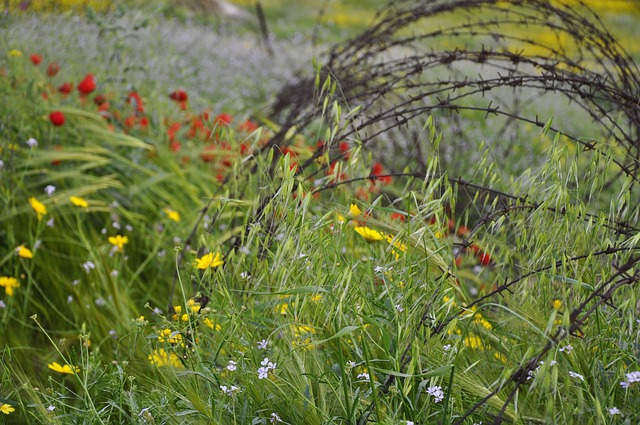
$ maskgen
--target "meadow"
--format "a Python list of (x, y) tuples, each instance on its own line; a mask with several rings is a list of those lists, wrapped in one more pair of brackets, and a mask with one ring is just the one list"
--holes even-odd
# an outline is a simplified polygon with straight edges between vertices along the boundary
[[(227, 26), (166, 4), (100, 1), (8, 2), (0, 21), (0, 338), (0, 419), (3, 423), (404, 424), (634, 424), (640, 422), (640, 146), (640, 74), (635, 64), (638, 11), (624, 2), (590, 2), (593, 13), (576, 1), (420, 1), (404, 0), (383, 7), (377, 16), (364, 1), (264, 3), (272, 37), (267, 42), (246, 21)], [(235, 2), (252, 12), (252, 2)]]

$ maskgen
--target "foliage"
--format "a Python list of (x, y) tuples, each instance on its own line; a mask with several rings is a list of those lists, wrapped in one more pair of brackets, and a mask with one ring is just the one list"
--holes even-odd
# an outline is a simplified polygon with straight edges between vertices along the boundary
[[(316, 60), (316, 75), (281, 90), (268, 118), (263, 116), (264, 103), (223, 99), (203, 88), (168, 82), (161, 67), (140, 67), (140, 79), (125, 60), (137, 51), (125, 41), (155, 26), (147, 22), (128, 35), (115, 31), (91, 66), (79, 55), (63, 62), (66, 52), (39, 50), (25, 37), (20, 45), (2, 46), (0, 95), (9, 108), (0, 109), (0, 273), (2, 326), (0, 412), (17, 423), (341, 423), (635, 423), (640, 417), (640, 323), (637, 319), (639, 269), (637, 105), (637, 68), (613, 38), (581, 9), (566, 9), (544, 1), (436, 1), (425, 4), (406, 0), (387, 5), (371, 29)], [(524, 24), (551, 32), (571, 48), (513, 35)], [(87, 18), (106, 35), (125, 17)], [(552, 117), (547, 105), (560, 105), (579, 111)], [(424, 24), (446, 15), (454, 17), (439, 29)], [(139, 53), (163, 63), (162, 51)], [(543, 101), (522, 108), (521, 102), (531, 96)], [(226, 100), (238, 108), (233, 115), (221, 105)], [(496, 146), (507, 133), (513, 140), (508, 146)]]

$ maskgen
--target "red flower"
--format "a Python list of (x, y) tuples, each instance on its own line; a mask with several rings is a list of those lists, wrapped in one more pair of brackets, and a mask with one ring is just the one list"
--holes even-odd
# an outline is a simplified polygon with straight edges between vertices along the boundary
[(257, 124), (249, 120), (245, 121), (239, 125), (238, 130), (243, 132), (247, 132), (249, 133), (254, 131), (258, 128)]
[(54, 111), (49, 114), (49, 119), (51, 123), (55, 126), (62, 126), (65, 122), (65, 117), (63, 113), (59, 111)]
[(65, 95), (69, 94), (73, 90), (73, 86), (71, 83), (67, 82), (64, 83), (58, 87), (58, 91), (63, 94)]
[(231, 115), (223, 113), (219, 115), (214, 118), (214, 124), (220, 127), (224, 127), (229, 125), (232, 122), (233, 118)]
[(392, 213), (391, 215), (391, 219), (394, 220), (399, 220), (403, 222), (407, 219), (406, 218), (404, 214), (400, 213)]
[(339, 143), (339, 146), (338, 146), (341, 153), (346, 153), (349, 149), (350, 147), (348, 142), (344, 141), (343, 141)]
[(481, 251), (480, 251), (477, 256), (477, 257), (481, 266), (486, 266), (490, 265), (491, 261), (491, 255), (488, 253)]
[(134, 115), (129, 115), (124, 121), (124, 123), (123, 123), (126, 128), (133, 128), (136, 123), (137, 119), (138, 118)]
[(384, 169), (382, 164), (378, 163), (374, 163), (370, 176), (376, 180), (380, 181), (384, 184), (391, 184), (392, 182), (392, 177), (390, 176), (384, 176)]
[(90, 93), (94, 91), (97, 85), (96, 82), (95, 78), (92, 73), (91, 75), (90, 73), (85, 76), (85, 78), (78, 84), (77, 88), (80, 93), (84, 95), (90, 94)]
[(41, 56), (36, 54), (32, 54), (30, 57), (31, 62), (35, 65), (39, 65), (42, 61), (43, 60)]
[(141, 98), (138, 93), (134, 92), (132, 92), (128, 94), (127, 102), (133, 106), (137, 113), (144, 113), (144, 106)]
[(93, 100), (96, 105), (99, 106), (103, 105), (107, 100), (106, 96), (102, 94), (99, 94), (95, 96)]
[(186, 92), (183, 90), (177, 90), (169, 94), (170, 99), (175, 101), (178, 102), (185, 102), (188, 100), (188, 96)]
[(46, 71), (48, 76), (51, 77), (56, 76), (60, 69), (60, 67), (57, 63), (53, 62), (54, 63), (50, 63), (47, 67), (47, 71)]

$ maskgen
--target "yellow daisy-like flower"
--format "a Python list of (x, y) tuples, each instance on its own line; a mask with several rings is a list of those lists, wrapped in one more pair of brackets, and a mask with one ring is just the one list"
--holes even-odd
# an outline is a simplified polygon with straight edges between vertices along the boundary
[(558, 299), (555, 299), (552, 305), (554, 310), (559, 311), (562, 306), (562, 301)]
[(170, 366), (178, 368), (184, 368), (184, 366), (180, 360), (180, 358), (174, 353), (169, 354), (163, 349), (156, 349), (148, 356), (148, 360), (153, 364), (159, 367), (166, 366)]
[(13, 57), (21, 57), (23, 52), (17, 49), (13, 49), (8, 52), (8, 56)]
[(169, 208), (164, 208), (163, 211), (168, 217), (171, 220), (175, 222), (180, 222), (181, 218), (180, 214), (176, 211)]
[(43, 216), (47, 214), (47, 211), (46, 206), (35, 198), (34, 197), (30, 197), (29, 199), (29, 203), (32, 208), (36, 213), (38, 217), (38, 220), (41, 220)]
[(359, 207), (355, 204), (351, 204), (349, 208), (349, 214), (353, 217), (358, 217), (362, 212)]
[(379, 241), (384, 239), (384, 235), (378, 231), (365, 226), (357, 226), (353, 229), (359, 234), (368, 242), (372, 242)]
[(33, 258), (33, 254), (31, 250), (27, 248), (23, 245), (19, 245), (15, 250), (17, 253), (17, 255), (23, 258), (27, 258), (29, 259)]
[(88, 202), (84, 199), (80, 197), (74, 196), (72, 196), (69, 198), (71, 203), (75, 206), (82, 208), (86, 208), (89, 206)]
[(12, 277), (7, 277), (3, 276), (1, 277), (0, 278), (0, 286), (5, 288), (5, 293), (9, 296), (13, 296), (14, 292), (14, 288), (16, 288), (20, 287), (20, 285), (17, 279)]
[(125, 243), (126, 245), (129, 241), (127, 236), (116, 235), (115, 237), (110, 237), (109, 236), (108, 241), (118, 249), (116, 250), (120, 252), (123, 250)]
[(197, 259), (196, 260), (195, 268), (203, 270), (209, 268), (214, 268), (224, 264), (224, 262), (221, 257), (220, 253), (212, 254), (214, 253), (208, 253)]
[(211, 319), (207, 318), (206, 317), (203, 321), (206, 326), (213, 330), (218, 331), (222, 330), (222, 328), (220, 324), (216, 323), (214, 325), (214, 323)]
[(80, 372), (80, 367), (67, 364), (63, 366), (56, 362), (54, 362), (50, 364), (49, 363), (48, 368), (60, 373), (65, 374), (75, 374), (79, 372)]
[(9, 404), (4, 403), (0, 405), (0, 412), (6, 415), (8, 415), (15, 411), (15, 408), (14, 408)]

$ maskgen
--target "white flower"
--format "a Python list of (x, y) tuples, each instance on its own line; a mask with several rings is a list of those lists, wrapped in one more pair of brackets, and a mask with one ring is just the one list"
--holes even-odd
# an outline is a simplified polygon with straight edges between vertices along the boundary
[(437, 403), (443, 400), (444, 396), (444, 394), (441, 386), (431, 386), (426, 389), (426, 393), (434, 397), (434, 401)]
[(356, 376), (357, 379), (361, 379), (365, 381), (369, 381), (370, 380), (370, 376), (369, 373), (361, 373)]
[(277, 241), (281, 241), (285, 238), (285, 234), (283, 233), (281, 233), (277, 235), (273, 238)]
[(96, 268), (95, 264), (93, 262), (89, 261), (83, 263), (82, 266), (86, 273), (90, 273), (91, 270)]
[(52, 216), (46, 223), (47, 226), (51, 228), (53, 228), (55, 224), (54, 222), (54, 218)]
[(113, 222), (112, 225), (112, 227), (118, 230), (120, 230), (122, 226), (121, 225), (119, 222)]
[(346, 362), (346, 366), (347, 372), (350, 372), (356, 366), (356, 362), (350, 360)]
[(572, 345), (569, 344), (559, 349), (560, 352), (566, 352), (567, 354), (571, 353), (573, 349)]
[(414, 422), (412, 421), (407, 420), (405, 425), (414, 425)]
[(73, 296), (71, 295), (69, 295), (67, 299), (67, 303), (70, 304), (72, 301), (73, 303)]
[(52, 412), (54, 411), (56, 407), (52, 405), (51, 405), (47, 407), (47, 411)]
[(640, 371), (635, 371), (625, 374), (625, 381), (624, 381), (619, 384), (623, 387), (621, 388), (627, 389), (631, 384), (636, 382), (640, 382)]
[(101, 297), (100, 297), (95, 300), (95, 304), (98, 306), (102, 306), (106, 305), (106, 301)]
[(133, 226), (129, 225), (127, 225), (126, 224), (125, 229), (130, 232), (134, 230)]
[(6, 308), (6, 305), (3, 300), (0, 300), (0, 308)]
[(400, 304), (396, 304), (395, 307), (398, 312), (400, 312), (404, 311), (404, 309)]
[(0, 162), (0, 169), (4, 168), (4, 163), (1, 159)]
[(244, 246), (242, 246), (237, 250), (241, 253), (247, 255), (251, 252), (248, 247)]
[(258, 370), (258, 378), (260, 379), (264, 379), (268, 377), (269, 368), (261, 367)]
[(24, 142), (31, 148), (37, 147), (38, 145), (37, 139), (31, 138)]
[(241, 278), (247, 280), (251, 278), (251, 275), (247, 272), (241, 272), (240, 275)]
[(40, 248), (42, 244), (42, 241), (40, 240), (36, 240), (33, 246), (34, 250), (36, 250)]
[(550, 367), (554, 366), (558, 363), (556, 362), (558, 361), (552, 360), (549, 365), (550, 365)]
[(237, 363), (235, 361), (231, 360), (229, 360), (229, 362), (226, 368), (230, 371), (235, 371), (237, 368)]
[(56, 187), (53, 185), (48, 185), (44, 188), (44, 192), (49, 196), (50, 196), (56, 191)]
[(264, 339), (257, 343), (257, 347), (259, 350), (263, 350), (267, 349), (268, 341)]
[(582, 381), (584, 381), (584, 377), (580, 374), (572, 371), (569, 371), (569, 376), (573, 378), (580, 379)]
[(621, 413), (621, 412), (618, 408), (614, 406), (614, 407), (608, 409), (609, 414), (613, 416), (614, 415), (620, 415)]
[(117, 277), (119, 274), (118, 270), (112, 270), (110, 274), (113, 277)]
[(275, 413), (271, 413), (271, 417), (270, 422), (273, 424), (281, 422), (283, 422), (280, 417), (279, 417), (277, 413), (273, 412)]

